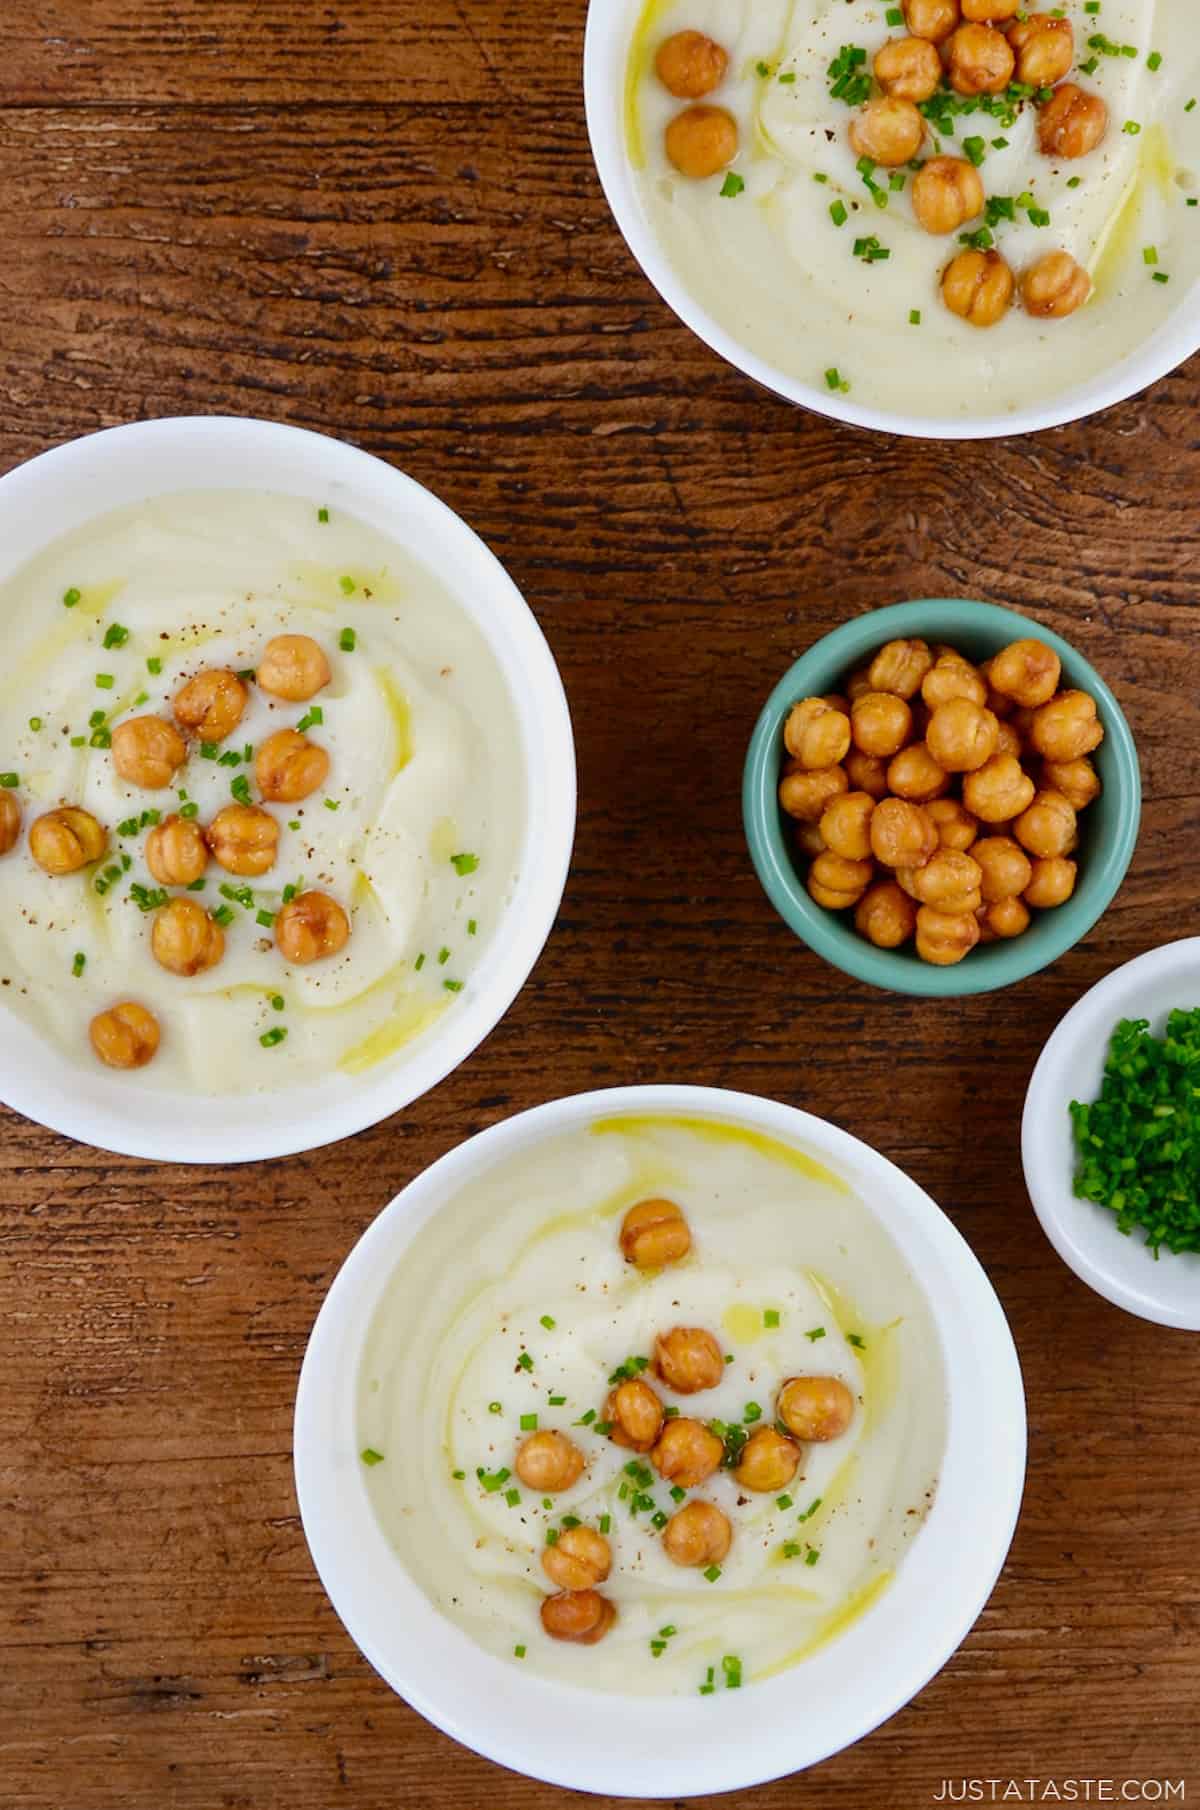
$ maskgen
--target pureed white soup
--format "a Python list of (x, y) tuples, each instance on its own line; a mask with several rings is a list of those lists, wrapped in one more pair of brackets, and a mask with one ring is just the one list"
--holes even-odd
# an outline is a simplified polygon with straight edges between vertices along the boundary
[[(361, 1364), (356, 1436), (374, 1512), (401, 1560), (438, 1608), (492, 1654), (548, 1676), (606, 1691), (692, 1693), (760, 1680), (802, 1660), (863, 1615), (885, 1590), (933, 1501), (945, 1440), (945, 1385), (940, 1344), (925, 1298), (885, 1229), (887, 1200), (870, 1203), (798, 1148), (727, 1123), (653, 1116), (598, 1121), (502, 1163), (442, 1205), (409, 1245), (374, 1315)], [(769, 1489), (746, 1487), (731, 1468), (756, 1434), (774, 1440), (779, 1386), (794, 1376), (832, 1378), (848, 1390), (849, 1423), (837, 1437), (802, 1445), (795, 1474)], [(616, 1445), (604, 1420), (616, 1376), (651, 1386), (667, 1410), (658, 1438), (684, 1417), (716, 1429), (718, 1468), (688, 1489), (660, 1474), (659, 1453)], [(596, 1588), (616, 1616), (591, 1646), (551, 1637), (542, 1624), (541, 1607), (559, 1588), (544, 1563), (575, 1528), (602, 1536), (612, 1567)], [(692, 1246), (683, 1260), (643, 1271), (625, 1258), (619, 1240), (624, 1216), (637, 1202), (666, 1199), (687, 1220)], [(655, 1373), (655, 1338), (680, 1327), (702, 1330), (720, 1347), (716, 1385), (683, 1395)], [(672, 1520), (702, 1502), (720, 1510), (732, 1537), (721, 1562), (678, 1564), (669, 1556)], [(544, 1432), (563, 1434), (584, 1464), (568, 1488), (538, 1489), (522, 1481), (520, 1451)]]
[[(627, 145), (646, 218), (684, 286), (734, 339), (788, 376), (913, 416), (971, 419), (1036, 404), (1107, 371), (1159, 328), (1200, 274), (1200, 42), (1189, 0), (1065, 0), (1061, 6), (1026, 7), (994, 31), (1060, 18), (1073, 36), (1071, 67), (1048, 88), (1005, 82), (1001, 92), (963, 96), (943, 76), (936, 94), (919, 104), (921, 143), (894, 168), (860, 155), (850, 131), (867, 98), (882, 95), (872, 70), (879, 49), (909, 31), (897, 0), (647, 0), (631, 37), (625, 103)], [(950, 311), (940, 284), (953, 258), (971, 250), (998, 255), (1013, 273), (1013, 296), (994, 325), (978, 325)], [(696, 104), (731, 115), (738, 141), (732, 160), (698, 180), (679, 173), (667, 153), (665, 135), (671, 122)], [(669, 92), (655, 67), (663, 42), (686, 30), (706, 34), (728, 54), (723, 80), (696, 100)], [(966, 218), (943, 212), (938, 233), (923, 229), (913, 208), (917, 166), (940, 156), (966, 164)], [(1023, 298), (1022, 280), (1051, 251), (1066, 252), (1082, 269), (1064, 317), (1041, 318), (1029, 310), (1046, 302), (1045, 286)], [(1069, 83), (1085, 93), (1060, 143), (1076, 151), (1100, 122), (1099, 95), (1108, 118), (1096, 147), (1078, 156), (1043, 152), (1039, 137), (1054, 90)], [(959, 305), (974, 298), (979, 269), (960, 268)], [(1007, 53), (990, 38), (983, 44), (1003, 75)], [(928, 19), (950, 0), (915, 0)], [(989, 292), (975, 316), (985, 318), (996, 297)], [(996, 0), (995, 11), (1014, 12), (1012, 0)], [(1059, 52), (1043, 39), (1040, 56)]]
[[(482, 635), (415, 550), (402, 547), (353, 517), (288, 496), (219, 491), (170, 495), (102, 517), (59, 541), (5, 583), (0, 594), (6, 661), (0, 692), (0, 745), (7, 797), (21, 809), (19, 840), (0, 860), (0, 1001), (38, 1026), (82, 1064), (99, 1064), (88, 1026), (118, 1002), (131, 1001), (153, 1014), (161, 1041), (149, 1063), (121, 1077), (127, 1085), (215, 1092), (278, 1089), (338, 1070), (357, 1075), (400, 1050), (460, 1000), (512, 894), (522, 825), (523, 765), (516, 719), (504, 679)], [(173, 723), (176, 697), (191, 678), (214, 669), (240, 676), (245, 714), (220, 741), (187, 731), (185, 763), (153, 790), (125, 782), (114, 763), (122, 723), (149, 717)], [(239, 802), (272, 820), (278, 843), (264, 873), (230, 872), (211, 854), (195, 882), (162, 886), (153, 874), (149, 838), (167, 821), (203, 832)], [(155, 956), (154, 926), (174, 899), (204, 908), (224, 943), (215, 965), (190, 974), (168, 970)], [(34, 857), (37, 819), (63, 806), (84, 808), (104, 829), (105, 854), (74, 871), (48, 875)], [(286, 729), (329, 758), (326, 773), (306, 797), (264, 798), (257, 757), (268, 737)], [(317, 891), (337, 905), (350, 932), (342, 947), (292, 960), (276, 938), (287, 905)], [(270, 693), (256, 677), (266, 649), (280, 635), (308, 637), (329, 677), (303, 701)]]

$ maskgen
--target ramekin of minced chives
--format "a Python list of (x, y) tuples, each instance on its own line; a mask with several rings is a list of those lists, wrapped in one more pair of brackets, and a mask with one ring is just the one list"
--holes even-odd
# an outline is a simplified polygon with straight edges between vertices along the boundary
[(1152, 1255), (1200, 1252), (1200, 1007), (1171, 1011), (1161, 1037), (1152, 1034), (1148, 1019), (1123, 1018), (1113, 1030), (1099, 1096), (1089, 1104), (1074, 1099), (1069, 1106), (1077, 1159), (1074, 1180), (1074, 1194), (1114, 1212), (1119, 1230), (1128, 1235), (1140, 1227)]

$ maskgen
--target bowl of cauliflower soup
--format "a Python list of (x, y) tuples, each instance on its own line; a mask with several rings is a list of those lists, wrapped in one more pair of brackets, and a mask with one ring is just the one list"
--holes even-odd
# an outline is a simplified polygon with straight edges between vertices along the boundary
[(863, 426), (923, 436), (972, 438), (1028, 431), (1082, 417), (1136, 392), (1190, 355), (1200, 342), (1196, 287), (1200, 272), (1200, 53), (1186, 0), (1066, 0), (1062, 6), (1018, 7), (1016, 0), (765, 0), (594, 0), (589, 10), (585, 86), (593, 150), (606, 195), (630, 248), (661, 295), (714, 351), (790, 400)]
[(4, 1012), (3, 1099), (21, 1112), (90, 1143), (166, 1160), (243, 1161), (313, 1147), (367, 1126), (416, 1098), (466, 1056), (506, 1010), (545, 941), (561, 894), (574, 826), (573, 747), (565, 699), (549, 649), (515, 586), (469, 528), (416, 483), (366, 454), (318, 435), (243, 419), (147, 422), (70, 443), (0, 479), (4, 550), (0, 600), (7, 655), (0, 693), (0, 1007)]
[(860, 1737), (914, 1695), (962, 1640), (994, 1584), (1013, 1530), (1024, 1474), (1024, 1412), (1018, 1365), (1003, 1313), (980, 1267), (947, 1218), (896, 1167), (843, 1132), (782, 1104), (713, 1089), (659, 1086), (620, 1089), (556, 1101), (489, 1129), (441, 1159), (388, 1206), (348, 1258), (317, 1318), (300, 1381), (294, 1435), (298, 1494), (309, 1548), (336, 1610), (375, 1668), (427, 1717), (477, 1751), (537, 1778), (598, 1792), (671, 1797), (743, 1787), (812, 1764)]

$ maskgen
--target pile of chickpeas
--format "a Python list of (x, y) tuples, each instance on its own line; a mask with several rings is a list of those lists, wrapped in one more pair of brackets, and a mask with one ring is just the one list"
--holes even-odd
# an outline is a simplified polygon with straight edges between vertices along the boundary
[[(725, 1465), (743, 1491), (778, 1494), (794, 1481), (804, 1457), (804, 1445), (836, 1439), (846, 1433), (854, 1414), (854, 1397), (842, 1379), (827, 1375), (797, 1375), (784, 1380), (776, 1396), (773, 1422), (755, 1428), (730, 1462), (724, 1439), (705, 1420), (668, 1410), (658, 1389), (640, 1373), (616, 1382), (607, 1397), (599, 1423), (614, 1446), (646, 1457), (665, 1483), (684, 1491), (698, 1490)], [(612, 1543), (599, 1529), (580, 1524), (564, 1528), (542, 1554), (542, 1567), (554, 1590), (541, 1604), (542, 1628), (553, 1638), (587, 1645), (601, 1640), (616, 1620), (615, 1604), (597, 1588), (611, 1575)], [(706, 1328), (677, 1326), (656, 1336), (649, 1374), (664, 1390), (686, 1398), (717, 1387), (725, 1373), (725, 1358), (718, 1339)], [(692, 1233), (682, 1209), (673, 1201), (655, 1197), (635, 1204), (624, 1216), (619, 1241), (626, 1261), (642, 1271), (656, 1271), (687, 1258), (692, 1248)], [(713, 1502), (697, 1497), (683, 1503), (667, 1520), (660, 1533), (664, 1553), (677, 1566), (704, 1569), (721, 1565), (731, 1549), (735, 1531), (729, 1516)], [(518, 1478), (539, 1495), (570, 1489), (584, 1473), (588, 1462), (581, 1448), (561, 1430), (539, 1430), (520, 1442), (513, 1463)]]
[(953, 648), (908, 638), (891, 641), (846, 680), (844, 695), (805, 698), (792, 707), (784, 727), (785, 761), (778, 789), (780, 805), (795, 822), (796, 853), (807, 861), (807, 890), (816, 903), (833, 911), (853, 911), (858, 933), (881, 949), (896, 949), (914, 939), (919, 958), (941, 967), (958, 963), (981, 942), (1018, 937), (1030, 926), (1032, 911), (1058, 907), (1073, 895), (1077, 876), (1078, 815), (1099, 796), (1102, 783), (1089, 758), (1105, 736), (1093, 697), (1079, 689), (1060, 690), (1061, 662), (1054, 650), (1034, 638), (1015, 641), (979, 666)]
[[(229, 670), (211, 667), (195, 674), (174, 695), (171, 718), (147, 713), (124, 720), (112, 731), (111, 756), (116, 775), (129, 785), (151, 793), (173, 786), (189, 758), (190, 740), (213, 747), (225, 741), (240, 725), (250, 696), (248, 680)], [(234, 802), (217, 812), (207, 827), (176, 811), (156, 823), (145, 840), (145, 859), (152, 877), (163, 887), (195, 888), (212, 860), (230, 875), (258, 878), (275, 864), (280, 834), (278, 820), (260, 804)], [(171, 973), (188, 978), (212, 969), (223, 957), (225, 942), (222, 925), (197, 899), (177, 894), (153, 913), (149, 944), (156, 960)], [(66, 802), (31, 822), (28, 841), (31, 858), (51, 877), (79, 874), (101, 862), (109, 847), (109, 831), (90, 811)], [(331, 768), (328, 752), (297, 729), (287, 727), (267, 736), (254, 754), (254, 777), (263, 801), (296, 804), (324, 784)], [(275, 944), (288, 963), (307, 964), (339, 953), (350, 936), (350, 920), (343, 906), (324, 892), (309, 889), (282, 904), (272, 924)], [(331, 681), (329, 661), (317, 641), (305, 635), (281, 635), (267, 643), (253, 677), (261, 691), (288, 703), (308, 702)], [(162, 1032), (155, 1015), (139, 1002), (125, 1000), (99, 1013), (89, 1025), (95, 1054), (111, 1068), (130, 1069), (144, 1067), (157, 1053)], [(15, 794), (0, 792), (0, 854), (13, 850), (19, 838), (23, 812)]]
[[(920, 110), (944, 85), (961, 98), (1002, 95), (1015, 83), (1030, 91), (1038, 110), (1038, 147), (1053, 160), (1081, 158), (1098, 147), (1108, 130), (1108, 110), (1101, 95), (1067, 79), (1076, 58), (1073, 23), (1053, 12), (1026, 12), (1022, 0), (902, 0), (907, 35), (887, 40), (871, 65), (879, 93), (866, 100), (849, 125), (849, 141), (856, 155), (886, 169), (916, 166), (910, 194), (914, 216), (924, 230), (939, 237), (972, 230), (985, 216), (986, 194), (978, 167), (966, 158), (940, 154), (920, 160), (928, 125)], [(993, 326), (1006, 314), (1018, 291), (1025, 310), (1034, 317), (1052, 320), (1070, 315), (1088, 300), (1092, 285), (1087, 271), (1065, 249), (1050, 249), (1018, 276), (998, 250), (968, 245), (948, 262), (939, 281), (945, 307), (975, 327)], [(729, 109), (701, 102), (725, 80), (729, 59), (723, 47), (698, 31), (686, 30), (670, 36), (659, 47), (654, 68), (671, 95), (694, 103), (670, 120), (665, 133), (666, 155), (680, 174), (698, 181), (718, 173), (733, 161), (739, 149), (739, 125)]]

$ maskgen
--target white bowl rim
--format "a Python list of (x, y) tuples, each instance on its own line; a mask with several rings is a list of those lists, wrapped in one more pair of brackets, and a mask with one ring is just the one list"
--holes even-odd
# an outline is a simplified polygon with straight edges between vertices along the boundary
[(856, 427), (913, 438), (937, 440), (982, 440), (1040, 432), (1087, 418), (1135, 395), (1176, 368), (1200, 348), (1200, 281), (1182, 294), (1168, 318), (1152, 337), (1101, 375), (1034, 406), (975, 418), (920, 416), (866, 406), (797, 379), (759, 356), (719, 324), (682, 283), (643, 217), (626, 156), (621, 112), (629, 11), (637, 0), (589, 0), (584, 51), (584, 96), (589, 135), (598, 176), (612, 214), (630, 252), (659, 296), (697, 337), (726, 362), (768, 390), (809, 411)]
[[(907, 1703), (949, 1659), (978, 1617), (1002, 1568), (1019, 1512), (1025, 1469), (1025, 1406), (1019, 1361), (1007, 1320), (983, 1268), (949, 1218), (901, 1169), (844, 1130), (781, 1102), (716, 1088), (658, 1084), (607, 1089), (553, 1100), (498, 1123), (454, 1148), (408, 1184), (376, 1218), (347, 1257), (320, 1309), (303, 1362), (294, 1416), (294, 1459), (298, 1500), (309, 1549), (331, 1602), (361, 1651), (391, 1687), (444, 1732), (501, 1765), (563, 1787), (622, 1796), (680, 1798), (748, 1787), (816, 1763), (865, 1735)], [(517, 1693), (512, 1666), (485, 1653), (437, 1611), (388, 1544), (374, 1517), (363, 1480), (352, 1402), (362, 1348), (375, 1306), (412, 1235), (465, 1181), (514, 1151), (603, 1116), (646, 1112), (706, 1117), (760, 1129), (817, 1152), (888, 1201), (888, 1228), (911, 1264), (933, 1265), (941, 1292), (929, 1305), (944, 1345), (950, 1331), (948, 1449), (932, 1511), (883, 1597), (855, 1624), (803, 1664), (807, 1715), (794, 1715), (796, 1671), (709, 1699), (610, 1696), (530, 1675)], [(613, 1741), (610, 1720), (596, 1709), (620, 1704), (623, 1738)], [(654, 1709), (640, 1735), (636, 1715), (649, 1701)], [(986, 1428), (987, 1463), (976, 1442)]]
[[(365, 1076), (328, 1078), (296, 1089), (252, 1096), (190, 1095), (175, 1091), (128, 1090), (117, 1077), (72, 1061), (31, 1025), (0, 1007), (0, 1099), (35, 1122), (93, 1147), (156, 1161), (238, 1163), (294, 1155), (349, 1137), (413, 1103), (467, 1059), (500, 1022), (524, 984), (552, 931), (566, 881), (575, 832), (576, 780), (574, 741), (565, 690), (552, 652), (529, 605), (499, 560), (460, 516), (414, 478), (350, 443), (302, 428), (248, 416), (165, 417), (134, 422), (72, 439), (18, 465), (0, 478), (0, 514), (31, 509), (69, 483), (94, 482), (97, 496), (116, 497), (76, 511), (67, 526), (100, 516), (137, 495), (121, 495), (121, 460), (152, 465), (156, 476), (139, 494), (148, 497), (179, 491), (253, 487), (325, 502), (344, 496), (349, 515), (381, 511), (419, 526), (455, 565), (458, 587), (416, 546), (481, 628), (504, 674), (522, 738), (528, 800), (517, 887), (465, 994), (416, 1043)], [(256, 484), (227, 474), (239, 461), (263, 475)], [(182, 476), (189, 456), (203, 463), (206, 477)], [(5, 577), (25, 563), (26, 554), (2, 566)], [(473, 587), (465, 597), (461, 580), (468, 573)], [(48, 546), (62, 527), (37, 542)]]
[[(1062, 1128), (1050, 1114), (1066, 1116), (1066, 1103), (1075, 1090), (1064, 1081), (1082, 1045), (1102, 1059), (1107, 1055), (1110, 1033), (1121, 1017), (1144, 1017), (1136, 996), (1150, 983), (1186, 970), (1195, 973), (1200, 1004), (1200, 937), (1177, 939), (1120, 965), (1087, 991), (1063, 1017), (1040, 1054), (1027, 1090), (1022, 1119), (1021, 1150), (1026, 1184), (1042, 1230), (1065, 1263), (1096, 1293), (1135, 1317), (1180, 1330), (1200, 1331), (1200, 1255), (1166, 1254), (1155, 1264), (1137, 1234), (1121, 1235), (1112, 1214), (1096, 1204), (1074, 1198), (1069, 1172), (1064, 1178), (1058, 1158)], [(1191, 1305), (1170, 1301), (1135, 1283), (1135, 1273), (1184, 1277), (1184, 1266), (1193, 1272)], [(1073, 1154), (1073, 1139), (1067, 1139), (1067, 1149)], [(1110, 1263), (1103, 1253), (1114, 1253)]]

